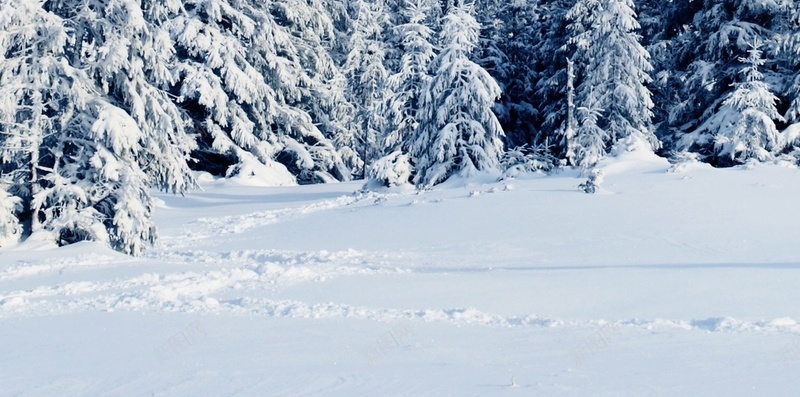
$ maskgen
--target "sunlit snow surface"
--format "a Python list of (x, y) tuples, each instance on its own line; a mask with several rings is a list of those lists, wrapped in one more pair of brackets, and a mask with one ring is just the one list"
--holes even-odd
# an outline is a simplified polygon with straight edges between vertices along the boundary
[(421, 194), (411, 189), (355, 194), (361, 183), (271, 188), (248, 186), (248, 181), (204, 181), (204, 190), (184, 197), (161, 195), (156, 217), (161, 239), (143, 258), (129, 258), (89, 242), (56, 249), (33, 238), (0, 253), (0, 395), (195, 396), (572, 396), (795, 395), (800, 382), (800, 260), (800, 171), (773, 165), (721, 170), (698, 164), (671, 165), (653, 156), (627, 153), (603, 165), (605, 180), (597, 194), (588, 196), (577, 189), (585, 179), (572, 172), (497, 182), (492, 178), (453, 181)]

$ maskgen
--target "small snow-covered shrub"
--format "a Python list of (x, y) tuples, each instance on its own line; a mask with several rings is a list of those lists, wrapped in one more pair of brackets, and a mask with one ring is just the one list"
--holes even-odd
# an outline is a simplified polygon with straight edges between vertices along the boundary
[(36, 216), (41, 225), (41, 229), (50, 232), (55, 239), (55, 243), (61, 246), (83, 241), (97, 241), (108, 244), (108, 235), (103, 224), (105, 214), (92, 207), (93, 194), (85, 189), (82, 180), (77, 183), (72, 183), (70, 179), (57, 174), (49, 174), (44, 179), (51, 185), (33, 196), (31, 206), (38, 209), (32, 216)]
[(384, 187), (390, 187), (408, 184), (411, 177), (413, 168), (410, 162), (408, 155), (399, 151), (395, 151), (375, 161), (369, 171), (369, 184), (374, 183)]
[(795, 165), (800, 166), (800, 148), (795, 148), (793, 151), (788, 154), (788, 156), (790, 156), (795, 160), (794, 163)]
[(672, 173), (680, 173), (684, 171), (689, 165), (698, 164), (701, 160), (701, 156), (697, 153), (686, 151), (680, 151), (671, 153), (668, 160), (672, 164), (667, 172)]
[(0, 188), (0, 247), (18, 239), (21, 232), (21, 228), (16, 214), (21, 210), (21, 199), (15, 196), (8, 194), (4, 188)]
[(225, 177), (245, 185), (258, 186), (288, 186), (297, 184), (295, 177), (291, 174), (283, 164), (271, 160), (261, 161), (251, 154), (240, 150), (237, 155), (239, 162), (228, 167)]
[(592, 194), (596, 193), (597, 189), (603, 180), (603, 175), (602, 171), (596, 169), (592, 170), (587, 181), (579, 185), (579, 188), (584, 192), (588, 194)]
[(548, 173), (554, 170), (557, 160), (550, 152), (547, 146), (541, 145), (532, 148), (527, 145), (523, 145), (510, 150), (504, 154), (501, 160), (501, 166), (504, 171), (501, 180), (514, 178), (521, 174), (542, 172)]
[[(783, 141), (785, 144), (784, 155), (779, 158), (779, 163), (795, 165), (800, 165), (800, 123), (794, 123), (781, 132)], [(800, 84), (800, 76), (798, 79), (798, 84)], [(797, 102), (800, 104), (800, 97)]]

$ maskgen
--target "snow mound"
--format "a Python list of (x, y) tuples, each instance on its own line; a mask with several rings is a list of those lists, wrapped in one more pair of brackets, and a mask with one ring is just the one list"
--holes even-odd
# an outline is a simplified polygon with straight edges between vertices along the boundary
[(230, 167), (224, 180), (219, 180), (218, 182), (226, 185), (241, 186), (257, 186), (261, 187), (284, 186), (291, 186), (297, 184), (294, 176), (287, 170), (285, 166), (274, 161), (268, 161), (265, 163), (257, 160), (250, 155), (244, 155), (240, 162)]

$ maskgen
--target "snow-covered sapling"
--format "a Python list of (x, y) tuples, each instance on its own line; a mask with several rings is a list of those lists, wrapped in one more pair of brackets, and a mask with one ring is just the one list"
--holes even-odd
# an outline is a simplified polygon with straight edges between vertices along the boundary
[(409, 156), (399, 151), (395, 151), (375, 161), (370, 168), (368, 185), (375, 184), (385, 187), (402, 186), (400, 185), (408, 184), (411, 178), (413, 168), (409, 160)]
[(589, 175), (587, 181), (579, 185), (579, 188), (584, 192), (588, 194), (595, 194), (603, 180), (603, 174), (601, 170), (593, 169)]

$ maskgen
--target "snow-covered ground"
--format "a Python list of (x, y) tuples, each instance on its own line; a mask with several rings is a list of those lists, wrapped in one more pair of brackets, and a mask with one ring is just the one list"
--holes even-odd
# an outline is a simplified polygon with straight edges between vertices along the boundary
[(452, 181), (431, 191), (402, 190), (358, 194), (360, 183), (271, 188), (248, 186), (247, 181), (204, 181), (205, 190), (184, 197), (160, 195), (156, 217), (162, 239), (142, 258), (130, 258), (89, 242), (57, 249), (32, 239), (0, 253), (0, 395), (43, 396), (225, 396), (572, 396), (794, 395), (800, 383), (800, 232), (797, 225), (800, 170), (771, 165), (720, 170), (696, 163), (672, 167), (665, 160), (630, 152), (603, 165), (605, 181), (596, 195), (582, 194), (577, 185), (585, 180), (570, 172), (498, 182), (491, 178)]

